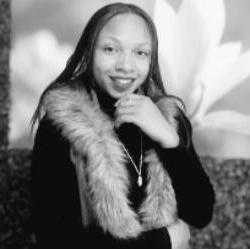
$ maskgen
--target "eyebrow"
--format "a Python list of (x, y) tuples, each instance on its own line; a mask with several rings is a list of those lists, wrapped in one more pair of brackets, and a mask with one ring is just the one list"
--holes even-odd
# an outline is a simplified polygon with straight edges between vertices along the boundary
[[(104, 39), (109, 39), (117, 43), (120, 43), (119, 39), (115, 38), (117, 37), (109, 36), (105, 36)], [(151, 46), (151, 43), (146, 41), (145, 42), (141, 42), (136, 45), (141, 46), (147, 45)]]

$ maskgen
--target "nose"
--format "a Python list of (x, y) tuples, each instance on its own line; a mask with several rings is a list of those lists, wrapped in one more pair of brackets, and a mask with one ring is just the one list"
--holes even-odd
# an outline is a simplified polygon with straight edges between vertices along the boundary
[(115, 66), (117, 71), (120, 71), (125, 73), (129, 73), (133, 71), (134, 69), (134, 65), (135, 67), (132, 56), (129, 52), (124, 52), (122, 53), (121, 53), (117, 59), (116, 64)]

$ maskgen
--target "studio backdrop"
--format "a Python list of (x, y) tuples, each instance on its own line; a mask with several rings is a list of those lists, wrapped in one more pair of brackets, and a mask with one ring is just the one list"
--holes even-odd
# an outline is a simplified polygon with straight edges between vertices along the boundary
[[(194, 128), (194, 143), (200, 156), (213, 156), (221, 158), (250, 158), (250, 105), (249, 101), (250, 89), (250, 30), (247, 24), (250, 23), (250, 0), (150, 0), (122, 1), (129, 2), (139, 5), (151, 15), (156, 25), (159, 37), (160, 64), (165, 86), (168, 92), (177, 95), (183, 99)], [(63, 69), (89, 17), (100, 7), (115, 1), (107, 0), (74, 0), (70, 1), (64, 0), (13, 0), (12, 5), (12, 40), (10, 65), (11, 69), (11, 95), (12, 101), (10, 119), (10, 133), (9, 138), (11, 147), (32, 147), (33, 136), (30, 132), (30, 120), (43, 90)]]

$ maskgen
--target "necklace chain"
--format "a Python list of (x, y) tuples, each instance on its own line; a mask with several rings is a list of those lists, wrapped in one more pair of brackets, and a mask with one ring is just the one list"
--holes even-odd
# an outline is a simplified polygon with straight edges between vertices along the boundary
[(137, 183), (139, 187), (142, 186), (143, 182), (142, 173), (142, 163), (143, 159), (142, 150), (142, 136), (140, 132), (140, 154), (139, 169), (138, 168), (136, 165), (136, 164), (128, 151), (122, 142), (120, 142), (127, 156), (131, 162), (137, 174), (138, 174)]

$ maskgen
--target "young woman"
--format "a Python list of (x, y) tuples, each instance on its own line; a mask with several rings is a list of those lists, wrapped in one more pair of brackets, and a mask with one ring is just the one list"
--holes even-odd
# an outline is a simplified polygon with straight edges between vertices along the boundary
[(65, 69), (54, 82), (49, 85), (42, 95), (32, 123), (39, 122), (38, 130), (35, 139), (32, 161), (32, 194), (35, 232), (38, 248), (113, 248), (153, 248), (157, 249), (186, 248), (190, 237), (188, 225), (200, 228), (207, 226), (213, 216), (214, 192), (208, 177), (203, 169), (192, 143), (192, 131), (190, 123), (184, 113), (179, 100), (165, 92), (158, 65), (158, 45), (156, 30), (150, 17), (141, 9), (131, 4), (115, 3), (104, 7), (96, 12), (89, 21)]

